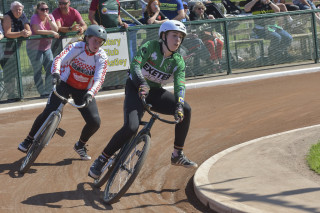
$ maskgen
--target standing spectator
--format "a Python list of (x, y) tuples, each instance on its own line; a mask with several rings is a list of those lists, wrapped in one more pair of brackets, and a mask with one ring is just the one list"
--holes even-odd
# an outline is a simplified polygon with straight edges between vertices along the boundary
[[(75, 9), (71, 7), (70, 6), (70, 0), (58, 0), (59, 7), (55, 9), (52, 13), (58, 27), (58, 32), (64, 33), (71, 32), (77, 32), (81, 35), (87, 29), (87, 25), (86, 24), (82, 18), (80, 13)], [(63, 36), (58, 39), (54, 39), (51, 50), (52, 48), (53, 55), (54, 57), (60, 53), (64, 47), (62, 47), (62, 40)]]
[[(34, 78), (35, 84), (40, 95), (40, 97), (48, 97), (52, 87), (51, 80), (51, 67), (53, 60), (53, 55), (51, 49), (52, 39), (44, 38), (42, 39), (31, 40), (27, 41), (27, 51), (34, 73)], [(35, 14), (31, 17), (30, 26), (31, 24), (32, 35), (52, 35), (56, 38), (59, 38), (58, 28), (55, 21), (53, 16), (49, 12), (49, 7), (45, 2), (41, 1), (37, 3)], [(46, 73), (45, 78), (45, 85), (43, 82), (41, 73), (42, 71), (43, 66)]]
[(183, 2), (183, 6), (185, 15), (185, 18), (181, 20), (183, 22), (190, 21), (190, 16), (189, 18), (190, 12), (190, 11), (188, 7), (188, 3), (187, 2)]
[(158, 0), (150, 0), (147, 5), (147, 7), (145, 13), (144, 12), (145, 22), (148, 24), (161, 24), (169, 19), (167, 19), (163, 14), (160, 10), (160, 4)]
[[(3, 16), (1, 14), (0, 19), (0, 40), (4, 38), (4, 34), (3, 30), (2, 25)], [(3, 51), (3, 45), (6, 43), (0, 43), (0, 61), (3, 57), (3, 53), (4, 49)], [(2, 69), (1, 72), (3, 72)]]
[[(201, 29), (201, 31), (199, 28), (199, 36), (202, 40), (209, 51), (210, 53), (210, 58), (214, 63), (214, 71), (219, 71), (221, 70), (221, 66), (220, 61), (222, 57), (223, 45), (224, 45), (223, 38), (219, 33), (215, 32), (213, 33), (211, 28), (209, 26), (208, 30)], [(207, 15), (205, 12), (206, 8), (204, 4), (201, 2), (196, 2), (192, 9), (192, 11), (190, 14), (190, 19), (191, 21), (196, 20), (215, 19), (213, 15)], [(202, 27), (202, 28), (206, 26), (206, 24), (204, 24), (200, 26)]]
[[(269, 60), (273, 63), (277, 63), (284, 57), (288, 57), (288, 49), (291, 45), (293, 39), (291, 35), (281, 27), (276, 24), (275, 19), (271, 18), (265, 19), (254, 19), (255, 26), (253, 30), (257, 37), (265, 39), (270, 40), (270, 45), (268, 49), (268, 54)], [(280, 8), (270, 0), (250, 0), (244, 7), (244, 12), (250, 12), (254, 15), (258, 14), (273, 13), (280, 12)]]
[(128, 28), (128, 24), (122, 21), (120, 14), (120, 4), (118, 0), (92, 0), (91, 3), (89, 10), (89, 19), (92, 25), (93, 24), (100, 25), (106, 28), (111, 28), (119, 26), (126, 28)]
[[(83, 32), (87, 29), (87, 25), (86, 24), (82, 18), (80, 13), (75, 9), (71, 7), (70, 6), (70, 1), (68, 0), (58, 0), (59, 8), (55, 9), (52, 13), (53, 16), (59, 29), (59, 32), (65, 33), (75, 31), (79, 31), (79, 34), (83, 34)], [(76, 21), (77, 24), (73, 25)]]
[[(10, 10), (5, 14), (3, 22), (3, 29), (5, 37), (9, 38), (30, 37), (31, 33), (29, 22), (26, 16), (23, 12), (24, 7), (19, 1), (15, 1), (11, 3)], [(1, 61), (1, 65), (4, 72), (4, 76), (5, 86), (8, 94), (7, 101), (14, 101), (19, 100), (19, 96), (15, 91), (15, 82), (18, 76), (17, 69), (17, 61), (15, 55), (17, 48), (20, 48), (21, 44), (19, 40), (16, 48), (14, 41), (8, 41), (5, 46), (4, 55)]]
[(185, 18), (185, 14), (183, 5), (182, 0), (160, 0), (161, 5), (160, 8), (164, 15), (168, 17), (168, 19), (173, 20), (178, 20), (180, 21)]

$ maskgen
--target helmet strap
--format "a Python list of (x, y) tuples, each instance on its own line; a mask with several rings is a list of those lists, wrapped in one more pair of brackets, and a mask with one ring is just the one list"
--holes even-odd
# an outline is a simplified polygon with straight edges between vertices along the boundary
[(90, 50), (89, 45), (86, 39), (85, 43), (86, 43), (85, 47), (86, 45), (86, 50), (91, 54), (93, 54), (96, 53)]
[(167, 41), (167, 32), (165, 32), (165, 40), (162, 39), (162, 35), (161, 38), (162, 42), (163, 41), (165, 45), (169, 52), (170, 51), (173, 55), (175, 52), (176, 51), (171, 51), (168, 46)]

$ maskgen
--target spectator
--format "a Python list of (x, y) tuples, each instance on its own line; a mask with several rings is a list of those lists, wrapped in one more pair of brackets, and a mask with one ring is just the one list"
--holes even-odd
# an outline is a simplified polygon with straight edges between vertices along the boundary
[(163, 14), (160, 10), (160, 4), (158, 0), (150, 0), (147, 5), (147, 7), (145, 13), (144, 12), (145, 22), (148, 24), (161, 24), (169, 19), (167, 19)]
[[(0, 40), (4, 38), (4, 34), (3, 30), (2, 25), (3, 16), (1, 14), (0, 19)], [(0, 61), (3, 57), (3, 53), (4, 49), (3, 51), (3, 45), (6, 43), (0, 43)], [(2, 73), (2, 70), (1, 71)]]
[(315, 9), (317, 9), (315, 5), (314, 5), (312, 0), (293, 0), (293, 4), (298, 6), (300, 10)]
[(191, 21), (196, 20), (213, 19), (215, 19), (213, 15), (208, 15), (205, 13), (206, 9), (205, 5), (201, 2), (196, 2), (192, 8), (192, 10), (190, 14), (190, 19)]
[(182, 0), (160, 0), (161, 5), (160, 8), (163, 13), (168, 19), (173, 20), (178, 20), (180, 21), (185, 18), (185, 14), (183, 6)]
[[(0, 40), (4, 38), (4, 34), (2, 26), (3, 15), (2, 17), (1, 15), (0, 20)], [(0, 51), (1, 53), (0, 54), (4, 53), (3, 52), (3, 50)], [(0, 58), (2, 58), (1, 56)]]
[(188, 7), (188, 3), (187, 2), (183, 2), (183, 6), (185, 15), (185, 18), (181, 20), (183, 22), (190, 21), (189, 14), (190, 16), (190, 12)]
[[(293, 4), (298, 6), (300, 9), (301, 10), (313, 9), (317, 9), (317, 8), (313, 2), (313, 0), (293, 0)], [(320, 22), (320, 15), (319, 13), (315, 13), (317, 19), (315, 20), (318, 22)]]
[[(284, 0), (274, 0), (273, 2), (279, 7), (281, 12), (291, 11), (295, 11), (300, 9), (299, 6), (295, 5), (291, 3), (288, 3)], [(286, 9), (287, 10), (280, 8), (282, 7), (278, 5), (282, 4), (285, 5)]]
[[(209, 51), (210, 53), (210, 58), (214, 63), (214, 72), (219, 71), (221, 71), (221, 66), (220, 61), (222, 57), (222, 53), (224, 42), (223, 43), (223, 38), (219, 33), (215, 32), (213, 34), (211, 27), (210, 27), (206, 24), (202, 24), (198, 32), (199, 32), (199, 36), (202, 40)], [(205, 12), (206, 8), (204, 4), (201, 2), (196, 2), (192, 9), (192, 11), (190, 14), (190, 19), (191, 21), (196, 20), (215, 19), (213, 15), (207, 15)]]
[(128, 28), (128, 24), (122, 21), (120, 14), (120, 4), (118, 0), (101, 1), (97, 0), (92, 0), (91, 3), (89, 10), (89, 19), (92, 25), (93, 24), (102, 26), (106, 28), (111, 28), (119, 26), (126, 28)]
[[(53, 55), (51, 49), (52, 39), (46, 38), (42, 38), (44, 39), (29, 40), (26, 45), (27, 51), (34, 73), (34, 81), (41, 98), (42, 97), (48, 97), (52, 87), (51, 80), (51, 67), (53, 60)], [(37, 3), (35, 14), (31, 18), (30, 23), (31, 27), (32, 35), (52, 35), (56, 38), (59, 38), (58, 28), (55, 21), (53, 16), (49, 12), (49, 8), (46, 2), (41, 1)], [(42, 71), (43, 66), (46, 73), (45, 78), (45, 85), (43, 82), (41, 73)]]
[[(289, 57), (288, 49), (291, 45), (292, 41), (292, 36), (286, 31), (281, 27), (276, 24), (274, 18), (269, 18), (265, 19), (254, 19), (254, 23), (255, 25), (253, 30), (257, 37), (265, 39), (270, 40), (270, 45), (268, 49), (268, 54), (269, 60), (273, 63), (277, 63), (284, 57)], [(280, 12), (280, 8), (270, 0), (250, 0), (244, 7), (244, 12), (252, 12), (253, 15), (259, 14), (272, 13)]]
[[(65, 33), (75, 31), (79, 31), (79, 34), (83, 34), (83, 32), (87, 29), (87, 25), (86, 24), (82, 18), (80, 13), (75, 9), (71, 7), (70, 6), (70, 1), (68, 0), (58, 0), (59, 8), (56, 8), (52, 13), (53, 16), (59, 29), (59, 32)], [(76, 21), (77, 24), (73, 25)]]
[[(11, 3), (10, 10), (5, 14), (3, 22), (3, 29), (5, 37), (9, 38), (30, 37), (31, 33), (29, 22), (26, 16), (23, 11), (24, 7), (20, 2), (16, 1)], [(4, 73), (4, 77), (5, 85), (8, 95), (7, 97), (8, 101), (15, 101), (21, 99), (15, 91), (15, 79), (16, 81), (18, 76), (17, 69), (17, 65), (16, 67), (17, 61), (15, 55), (17, 48), (20, 48), (21, 44), (19, 40), (16, 48), (14, 41), (8, 41), (5, 46), (4, 55), (1, 61), (1, 65)]]

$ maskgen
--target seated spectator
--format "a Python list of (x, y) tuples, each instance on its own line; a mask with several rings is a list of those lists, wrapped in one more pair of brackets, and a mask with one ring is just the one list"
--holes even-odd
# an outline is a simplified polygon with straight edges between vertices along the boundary
[[(265, 39), (270, 40), (270, 45), (268, 49), (268, 56), (271, 63), (279, 63), (283, 58), (287, 58), (289, 56), (288, 49), (291, 45), (292, 41), (292, 36), (286, 31), (281, 27), (277, 25), (274, 18), (269, 18), (265, 19), (254, 19), (254, 23), (255, 25), (253, 30), (257, 37)], [(271, 13), (280, 12), (280, 8), (270, 0), (250, 0), (244, 7), (245, 12), (250, 12), (254, 15), (259, 14)]]
[(182, 0), (160, 0), (161, 5), (160, 8), (162, 13), (171, 20), (176, 20), (180, 21), (185, 18), (184, 8), (183, 5)]
[(144, 12), (145, 22), (148, 24), (161, 24), (166, 21), (168, 20), (168, 18), (164, 16), (162, 12), (160, 12), (160, 4), (158, 0), (149, 0), (148, 4), (147, 5), (145, 13)]
[(121, 27), (128, 28), (128, 24), (122, 21), (120, 14), (120, 4), (118, 0), (109, 0), (106, 4), (106, 1), (92, 0), (90, 5), (89, 12), (89, 17), (88, 17), (92, 25), (93, 24), (102, 26), (106, 28), (111, 28), (120, 26)]
[[(223, 43), (223, 38), (219, 33), (215, 32), (213, 33), (211, 27), (206, 27), (209, 29), (205, 30), (203, 27), (208, 24), (203, 24), (201, 29), (199, 29), (199, 36), (202, 40), (209, 51), (210, 53), (210, 59), (214, 62), (215, 66), (215, 69), (219, 70), (220, 72), (221, 68), (220, 61), (222, 57), (222, 53), (224, 42)], [(198, 2), (193, 6), (192, 11), (190, 14), (190, 21), (197, 20), (214, 19), (214, 15), (207, 15), (205, 12), (206, 8), (204, 4), (202, 2)]]
[[(34, 80), (37, 90), (41, 97), (48, 97), (50, 92), (52, 88), (51, 77), (51, 67), (53, 60), (53, 55), (51, 49), (52, 39), (46, 38), (40, 39), (28, 40), (26, 46), (29, 59), (33, 68), (34, 74)], [(53, 16), (49, 12), (49, 8), (46, 2), (41, 1), (37, 3), (35, 14), (31, 18), (30, 22), (32, 33), (32, 35), (52, 35), (56, 38), (59, 38), (58, 27)], [(45, 73), (45, 83), (43, 83), (42, 76), (42, 67), (44, 67)]]
[[(3, 70), (4, 76), (4, 80), (6, 89), (8, 96), (7, 97), (8, 101), (15, 101), (20, 99), (20, 97), (16, 91), (17, 89), (15, 84), (18, 79), (17, 67), (16, 50), (21, 47), (22, 41), (18, 41), (17, 47), (14, 41), (8, 41), (5, 45), (4, 55), (0, 62)], [(31, 33), (29, 22), (26, 16), (23, 11), (24, 7), (20, 2), (15, 1), (10, 4), (10, 9), (5, 15), (3, 21), (3, 29), (5, 37), (9, 38), (30, 37)]]
[(298, 6), (300, 10), (315, 9), (316, 9), (316, 6), (314, 5), (312, 0), (293, 0), (293, 4)]
[[(316, 9), (317, 9), (317, 8), (313, 2), (313, 0), (293, 0), (293, 4), (298, 6), (300, 9), (301, 10)], [(319, 24), (320, 20), (320, 15), (319, 13), (315, 13), (317, 20), (316, 20)]]
[(284, 0), (276, 0), (272, 1), (278, 6), (281, 4), (285, 5), (286, 9), (285, 11), (282, 7), (281, 9), (281, 6), (279, 7), (281, 12), (291, 11), (295, 11), (300, 9), (299, 6), (295, 5), (292, 3), (288, 3)]
[[(59, 8), (56, 8), (52, 13), (53, 16), (59, 29), (59, 32), (65, 33), (74, 31), (78, 31), (80, 35), (81, 34), (87, 29), (87, 25), (86, 24), (82, 18), (80, 13), (75, 9), (71, 7), (70, 6), (70, 1), (68, 0), (58, 0)], [(75, 22), (78, 23), (74, 25)]]
[[(208, 50), (202, 40), (198, 37), (199, 29), (189, 29), (187, 34), (181, 47), (179, 51), (185, 60), (186, 59), (192, 57), (193, 57), (193, 60), (188, 60), (186, 61), (186, 65), (192, 69), (190, 69), (186, 70), (190, 73), (186, 73), (187, 76), (199, 76), (204, 75), (205, 70), (204, 69), (204, 68), (208, 68), (207, 72), (211, 74), (216, 72), (216, 69), (214, 65), (212, 60), (210, 60), (210, 54)], [(190, 64), (187, 62), (191, 61), (191, 63)], [(192, 25), (188, 28), (190, 28), (194, 25)], [(205, 63), (201, 63), (202, 60)]]

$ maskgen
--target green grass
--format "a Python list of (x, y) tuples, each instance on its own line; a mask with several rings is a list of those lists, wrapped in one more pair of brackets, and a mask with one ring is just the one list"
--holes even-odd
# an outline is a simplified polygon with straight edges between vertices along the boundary
[(312, 146), (309, 151), (309, 154), (307, 156), (307, 162), (311, 170), (313, 170), (317, 173), (320, 174), (320, 142), (319, 142), (316, 144), (312, 145)]

